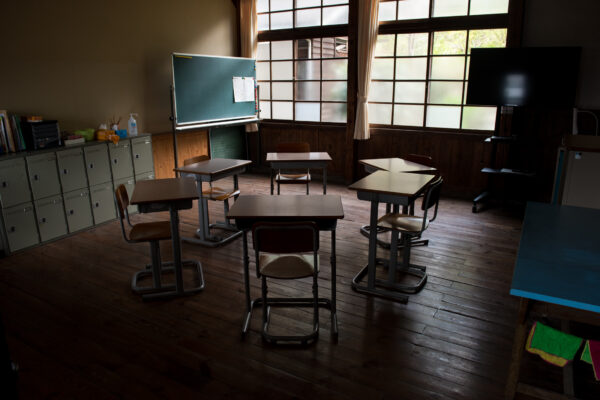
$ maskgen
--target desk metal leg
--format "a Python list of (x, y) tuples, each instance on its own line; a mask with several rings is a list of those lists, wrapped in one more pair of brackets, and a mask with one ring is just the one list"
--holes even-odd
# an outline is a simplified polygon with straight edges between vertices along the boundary
[(323, 194), (326, 194), (327, 192), (327, 169), (325, 166), (323, 169)]
[(270, 194), (273, 195), (274, 193), (274, 170), (271, 166), (270, 173)]
[(338, 339), (337, 313), (336, 302), (336, 279), (337, 275), (336, 268), (336, 232), (334, 228), (331, 232), (331, 269), (332, 267), (331, 274), (331, 327), (333, 336), (335, 341), (339, 340)]

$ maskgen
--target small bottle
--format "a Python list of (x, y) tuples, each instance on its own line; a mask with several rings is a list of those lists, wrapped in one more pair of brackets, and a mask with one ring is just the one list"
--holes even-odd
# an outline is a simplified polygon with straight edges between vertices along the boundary
[(134, 120), (134, 115), (137, 116), (137, 114), (133, 113), (131, 113), (128, 122), (128, 132), (130, 137), (137, 136), (138, 132), (137, 123), (135, 119)]

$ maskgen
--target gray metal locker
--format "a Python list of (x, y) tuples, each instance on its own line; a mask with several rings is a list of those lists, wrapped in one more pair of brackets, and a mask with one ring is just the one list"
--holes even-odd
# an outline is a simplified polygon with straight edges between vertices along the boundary
[(115, 145), (112, 143), (109, 144), (109, 150), (112, 172), (113, 180), (119, 180), (135, 176), (134, 175), (130, 147), (130, 140), (124, 140)]
[(36, 155), (26, 157), (30, 183), (34, 199), (40, 199), (55, 195), (60, 194), (61, 188), (57, 169), (56, 156), (54, 152), (47, 153)]
[[(135, 184), (135, 180), (132, 178), (116, 181), (114, 183), (113, 189), (116, 190), (116, 189), (120, 184), (124, 184), (126, 188), (130, 200), (132, 195)], [(138, 210), (137, 206), (131, 205), (128, 208), (129, 215), (130, 214), (136, 213), (139, 211)]]
[(90, 202), (90, 197), (88, 189), (85, 189), (67, 193), (64, 194), (64, 200), (65, 210), (69, 232), (74, 232), (89, 227), (93, 225), (93, 220)]
[(35, 204), (37, 215), (38, 225), (41, 241), (44, 242), (67, 234), (68, 233), (62, 197), (61, 195), (51, 197), (36, 201)]
[(28, 202), (20, 205), (3, 209), (5, 228), (10, 251), (14, 251), (29, 247), (39, 243), (39, 239), (34, 211), (32, 203)]
[(4, 209), (21, 203), (27, 202), (31, 200), (31, 195), (26, 171), (25, 160), (23, 157), (16, 157), (0, 162), (0, 200)]
[(138, 175), (142, 173), (149, 172), (154, 172), (153, 165), (152, 142), (151, 137), (141, 137), (139, 138), (131, 139), (132, 152), (135, 174)]
[(77, 189), (81, 189), (88, 186), (82, 148), (73, 149), (60, 151), (56, 153), (57, 157), (58, 166), (63, 194)]
[(113, 185), (110, 183), (107, 183), (99, 185), (90, 188), (91, 200), (94, 222), (96, 224), (111, 220), (116, 218), (116, 212)]
[(84, 148), (85, 160), (88, 178), (90, 186), (93, 186), (111, 181), (111, 175), (110, 162), (108, 152), (107, 144), (100, 144), (98, 145), (90, 146)]

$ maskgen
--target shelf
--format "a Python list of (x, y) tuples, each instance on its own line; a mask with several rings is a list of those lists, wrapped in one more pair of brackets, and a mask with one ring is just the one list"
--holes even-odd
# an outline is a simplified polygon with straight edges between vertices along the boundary
[(519, 170), (507, 168), (503, 168), (499, 169), (495, 168), (483, 168), (481, 171), (482, 173), (502, 175), (520, 176), (527, 177), (533, 177), (535, 176), (535, 172), (531, 171)]
[(517, 140), (517, 136), (492, 136), (485, 139), (485, 142), (513, 142)]

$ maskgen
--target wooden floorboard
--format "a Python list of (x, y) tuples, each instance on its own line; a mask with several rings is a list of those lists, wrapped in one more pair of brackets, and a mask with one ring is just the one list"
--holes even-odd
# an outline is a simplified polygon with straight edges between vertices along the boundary
[[(472, 215), (469, 201), (442, 198), (438, 217), (424, 235), (431, 243), (413, 249), (413, 262), (428, 266), (429, 278), (426, 288), (403, 304), (355, 293), (350, 286), (352, 278), (367, 262), (368, 242), (358, 231), (369, 218), (369, 203), (356, 199), (356, 193), (331, 183), (327, 192), (342, 195), (345, 215), (338, 225), (336, 246), (339, 343), (331, 340), (329, 314), (323, 309), (320, 314), (321, 329), (318, 343), (307, 348), (269, 346), (260, 341), (260, 311), (254, 315), (250, 332), (243, 341), (240, 334), (244, 304), (241, 239), (215, 250), (183, 243), (184, 258), (201, 260), (207, 288), (192, 297), (145, 303), (129, 289), (132, 275), (150, 261), (148, 245), (125, 243), (117, 221), (0, 259), (0, 309), (12, 358), (20, 365), (19, 390), (22, 399), (57, 398), (178, 398), (233, 398), (436, 399), (501, 399), (508, 368), (518, 301), (508, 294), (519, 240), (522, 214), (517, 210), (496, 208)], [(273, 316), (274, 328), (289, 332), (310, 329), (311, 309), (279, 310)], [(284, 296), (310, 294), (311, 280), (269, 282), (270, 294)], [(267, 177), (249, 174), (240, 177), (241, 194), (266, 194), (270, 191)], [(197, 208), (180, 212), (182, 236), (192, 236), (197, 226)], [(331, 269), (324, 261), (318, 283), (321, 296), (330, 296)], [(330, 234), (321, 234), (321, 260), (328, 260), (331, 252)], [(211, 221), (224, 219), (222, 204), (209, 202)], [(168, 219), (165, 213), (133, 216), (136, 221)], [(261, 289), (251, 262), (251, 290), (256, 297)], [(281, 193), (303, 194), (304, 186), (285, 185)], [(163, 259), (171, 259), (171, 243), (161, 244)], [(320, 183), (312, 183), (311, 194), (320, 194)], [(389, 252), (379, 249), (379, 255), (384, 258)]]

